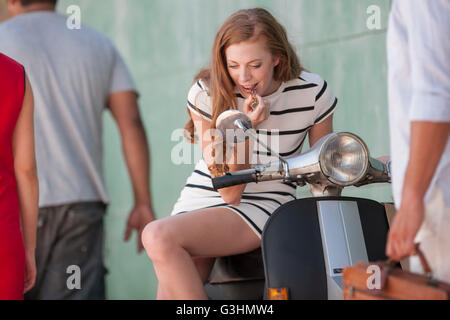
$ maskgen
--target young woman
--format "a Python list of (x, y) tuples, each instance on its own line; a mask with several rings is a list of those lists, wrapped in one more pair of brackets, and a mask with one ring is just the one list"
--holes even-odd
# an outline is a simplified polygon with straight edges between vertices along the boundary
[[(304, 71), (288, 39), (284, 29), (268, 11), (257, 8), (248, 10), (240, 10), (227, 19), (216, 35), (210, 68), (200, 72), (188, 94), (188, 109), (191, 119), (186, 126), (193, 141), (195, 131), (202, 144), (203, 158), (196, 166), (173, 209), (171, 216), (148, 224), (143, 233), (142, 240), (155, 269), (159, 281), (157, 299), (207, 299), (203, 285), (210, 273), (215, 257), (225, 256), (249, 252), (259, 247), (264, 224), (275, 209), (282, 204), (295, 199), (295, 186), (281, 181), (275, 181), (234, 186), (216, 191), (212, 188), (211, 177), (220, 176), (225, 172), (250, 168), (255, 162), (250, 163), (250, 154), (255, 153), (257, 164), (277, 160), (262, 149), (253, 153), (248, 140), (234, 147), (224, 146), (226, 159), (231, 159), (230, 154), (236, 155), (237, 150), (245, 144), (246, 155), (244, 163), (226, 160), (222, 164), (217, 147), (211, 147), (210, 142), (221, 145), (220, 141), (211, 138), (210, 130), (215, 128), (217, 118), (224, 110), (235, 109), (243, 111), (249, 116), (260, 140), (272, 140), (272, 145), (278, 143), (279, 153), (286, 158), (300, 154), (307, 132), (311, 146), (323, 136), (332, 132), (332, 115), (337, 103), (326, 83), (317, 75)], [(258, 105), (252, 109), (253, 99), (257, 99)]]
[(0, 98), (0, 300), (8, 299), (23, 300), (23, 294), (33, 287), (36, 275), (35, 255), (36, 239), (36, 226), (38, 206), (38, 185), (34, 151), (33, 97), (30, 84), (21, 65), (8, 57), (0, 53), (0, 87), (2, 91)]

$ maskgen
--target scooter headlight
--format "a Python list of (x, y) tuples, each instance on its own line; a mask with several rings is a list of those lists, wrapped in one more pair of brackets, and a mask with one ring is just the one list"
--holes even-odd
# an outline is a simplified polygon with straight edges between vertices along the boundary
[(351, 185), (357, 182), (366, 175), (368, 167), (369, 153), (366, 145), (360, 138), (350, 133), (343, 132), (341, 133), (337, 133), (328, 139), (321, 148), (319, 159), (322, 172), (331, 182), (343, 186)]

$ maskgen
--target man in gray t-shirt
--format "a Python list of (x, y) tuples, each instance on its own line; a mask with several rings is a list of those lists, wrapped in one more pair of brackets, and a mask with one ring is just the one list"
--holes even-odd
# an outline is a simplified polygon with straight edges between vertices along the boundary
[[(125, 238), (129, 238), (132, 228), (138, 232), (138, 250), (142, 251), (140, 234), (147, 223), (154, 219), (149, 188), (149, 153), (147, 141), (137, 104), (137, 91), (123, 60), (114, 46), (106, 37), (83, 25), (78, 29), (67, 28), (67, 17), (54, 12), (56, 0), (8, 0), (7, 6), (10, 19), (0, 25), (0, 51), (23, 64), (34, 89), (35, 99), (36, 156), (39, 180), (39, 214), (36, 259), (38, 273), (35, 287), (27, 298), (58, 299), (104, 299), (104, 269), (102, 259), (102, 236), (103, 216), (108, 199), (106, 193), (102, 171), (102, 113), (106, 106), (119, 126), (124, 154), (132, 182), (136, 202), (127, 223)], [(82, 277), (81, 290), (68, 290), (67, 285), (67, 268), (72, 265), (79, 266)]]

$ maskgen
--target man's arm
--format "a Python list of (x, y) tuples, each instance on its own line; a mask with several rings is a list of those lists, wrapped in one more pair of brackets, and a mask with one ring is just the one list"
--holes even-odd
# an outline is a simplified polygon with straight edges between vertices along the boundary
[(132, 184), (134, 196), (134, 207), (130, 213), (128, 220), (124, 237), (126, 242), (129, 238), (134, 228), (137, 232), (138, 252), (140, 253), (143, 249), (141, 241), (141, 235), (142, 231), (147, 224), (156, 218), (153, 211), (150, 191), (149, 176), (150, 170), (149, 149), (145, 131), (139, 112), (137, 100), (137, 94), (133, 91), (123, 91), (114, 93), (109, 96), (109, 108), (118, 126), (121, 137), (122, 148), (130, 176)]
[[(448, 56), (450, 52), (450, 43), (448, 39), (448, 30), (450, 26), (448, 15), (450, 8), (448, 1), (442, 0), (434, 1), (415, 1), (413, 6), (409, 1), (396, 2), (397, 16), (407, 33), (408, 49), (411, 70), (410, 77), (403, 81), (410, 81), (411, 91), (411, 100), (403, 103), (410, 103), (409, 114), (404, 115), (411, 124), (410, 133), (410, 149), (409, 160), (405, 174), (400, 207), (397, 213), (390, 231), (386, 251), (387, 255), (396, 260), (413, 253), (413, 241), (424, 219), (424, 196), (429, 187), (449, 137), (450, 115), (450, 66)], [(387, 48), (392, 51), (399, 48)]]
[(386, 254), (394, 260), (399, 260), (414, 253), (414, 239), (424, 219), (424, 198), (440, 160), (448, 139), (450, 131), (450, 123), (420, 122), (411, 122), (411, 141), (409, 161), (405, 175), (401, 206), (397, 212), (391, 229), (389, 233)]

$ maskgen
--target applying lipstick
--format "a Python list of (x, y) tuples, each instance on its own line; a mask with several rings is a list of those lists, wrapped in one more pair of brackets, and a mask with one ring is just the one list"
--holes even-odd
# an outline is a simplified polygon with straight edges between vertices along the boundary
[(252, 98), (250, 102), (250, 107), (254, 110), (258, 105), (258, 99), (256, 97), (256, 86), (254, 86), (251, 91), (251, 96)]

